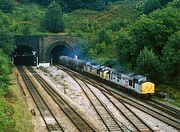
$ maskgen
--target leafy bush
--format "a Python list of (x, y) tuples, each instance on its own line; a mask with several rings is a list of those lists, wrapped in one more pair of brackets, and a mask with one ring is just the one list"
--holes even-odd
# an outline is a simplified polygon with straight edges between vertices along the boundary
[(146, 14), (148, 14), (154, 10), (159, 8), (160, 6), (160, 0), (149, 0), (145, 1), (143, 9), (143, 12)]
[(0, 8), (3, 12), (8, 13), (12, 12), (12, 11), (14, 7), (14, 0), (0, 0)]
[(2, 49), (4, 53), (7, 53), (5, 54), (10, 56), (13, 51), (15, 47), (13, 44), (13, 38), (12, 34), (8, 31), (4, 29), (0, 29), (0, 49)]
[(179, 0), (175, 0), (168, 5), (170, 5), (175, 8), (178, 8), (176, 9), (180, 8), (180, 1)]
[(169, 2), (173, 0), (142, 0), (138, 2), (136, 6), (136, 9), (143, 12), (143, 13), (148, 14), (153, 11), (159, 8), (161, 8), (167, 4)]
[(112, 29), (112, 31), (116, 32), (120, 30), (121, 28), (125, 26), (126, 23), (124, 19), (124, 21), (120, 20), (116, 21), (113, 21), (110, 26), (110, 29)]
[(3, 52), (1, 48), (0, 50), (0, 130), (3, 131), (9, 131), (10, 129), (15, 127), (15, 124), (13, 120), (12, 121), (12, 116), (14, 112), (13, 108), (9, 105), (8, 104), (5, 100), (4, 98), (6, 94), (7, 95), (9, 89), (10, 81), (9, 75), (11, 72), (11, 67), (9, 59)]
[(12, 120), (12, 116), (14, 112), (13, 108), (9, 105), (7, 103), (4, 99), (0, 98), (0, 130), (3, 131), (7, 131), (15, 127), (15, 123), (13, 119)]

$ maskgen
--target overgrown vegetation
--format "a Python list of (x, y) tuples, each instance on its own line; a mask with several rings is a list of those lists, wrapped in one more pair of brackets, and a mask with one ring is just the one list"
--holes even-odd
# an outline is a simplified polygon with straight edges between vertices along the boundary
[(12, 12), (13, 9), (15, 5), (13, 4), (15, 4), (13, 0), (0, 0), (0, 8), (3, 12), (8, 13)]
[(10, 82), (11, 82), (9, 76), (11, 72), (11, 68), (12, 68), (9, 58), (5, 55), (2, 49), (0, 49), (0, 130), (4, 131), (8, 131), (8, 130), (13, 128), (15, 127), (15, 123), (13, 119), (12, 120), (13, 113), (14, 115), (14, 110), (11, 105), (10, 106), (5, 98), (7, 96), (9, 88)]
[[(32, 131), (33, 126), (30, 120), (31, 119), (27, 120), (29, 118), (30, 114), (26, 114), (28, 113), (27, 109), (23, 109), (25, 108), (25, 105), (22, 100), (22, 97), (18, 97), (21, 95), (17, 93), (18, 89), (17, 84), (15, 86), (14, 83), (18, 83), (16, 81), (12, 80), (12, 79), (11, 75), (13, 66), (10, 60), (10, 56), (11, 56), (13, 51), (15, 47), (13, 45), (13, 35), (6, 29), (0, 29), (0, 131), (4, 132), (11, 131)], [(22, 110), (26, 110), (26, 112), (24, 111)]]
[(55, 1), (61, 5), (62, 5), (63, 11), (68, 12), (81, 8), (91, 9), (96, 10), (100, 10), (104, 9), (109, 2), (113, 2), (118, 0), (42, 0), (44, 1), (40, 0), (20, 0), (20, 2), (31, 2), (29, 1), (37, 3), (46, 7), (47, 6), (53, 1)]
[(16, 123), (13, 117), (16, 111), (13, 106), (10, 102), (11, 95), (10, 92), (11, 90), (9, 89), (12, 84), (12, 79), (11, 81), (10, 74), (12, 73), (12, 69), (13, 67), (11, 63), (10, 58), (15, 47), (13, 44), (13, 36), (10, 32), (8, 27), (10, 23), (7, 16), (2, 14), (12, 12), (13, 8), (11, 1), (7, 0), (1, 0), (0, 3), (0, 8), (3, 12), (0, 13), (1, 18), (0, 20), (1, 24), (0, 35), (0, 131), (16, 131)]
[(26, 100), (24, 98), (23, 93), (20, 87), (17, 82), (18, 81), (16, 75), (12, 73), (10, 76), (11, 82), (11, 86), (9, 86), (8, 98), (7, 96), (6, 99), (7, 99), (9, 104), (13, 107), (14, 111), (12, 118), (14, 120), (15, 124), (14, 128), (8, 131), (15, 132), (32, 132), (34, 128), (32, 121), (32, 116), (30, 110), (28, 109)]
[(143, 0), (139, 1), (139, 2), (136, 7), (138, 11), (139, 10), (143, 12), (143, 13), (148, 14), (154, 10), (158, 9), (159, 8), (163, 8), (163, 6), (165, 6), (168, 2), (172, 2), (174, 0)]

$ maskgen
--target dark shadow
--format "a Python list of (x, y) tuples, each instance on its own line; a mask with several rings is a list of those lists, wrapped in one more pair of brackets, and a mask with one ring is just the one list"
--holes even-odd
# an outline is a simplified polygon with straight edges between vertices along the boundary
[(17, 49), (15, 51), (14, 56), (13, 54), (14, 60), (14, 64), (17, 65), (26, 65), (31, 66), (36, 64), (36, 57), (34, 53), (33, 55), (33, 52), (31, 48), (27, 46), (22, 45), (22, 46), (17, 47)]
[(65, 45), (59, 45), (55, 47), (54, 47), (51, 52), (51, 60), (52, 58), (51, 62), (54, 64), (58, 63), (59, 57), (62, 56), (66, 56), (73, 57), (74, 55), (72, 48), (70, 48)]

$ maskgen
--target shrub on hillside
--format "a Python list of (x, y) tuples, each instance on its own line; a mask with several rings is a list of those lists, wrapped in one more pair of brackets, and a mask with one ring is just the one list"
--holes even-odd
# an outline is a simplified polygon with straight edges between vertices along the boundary
[(13, 44), (13, 38), (12, 34), (8, 31), (4, 29), (0, 29), (0, 49), (2, 49), (2, 50), (6, 55), (10, 56), (13, 51), (15, 47)]
[(15, 5), (14, 6), (14, 1), (12, 0), (0, 0), (0, 8), (4, 13), (8, 13), (12, 12), (13, 9)]

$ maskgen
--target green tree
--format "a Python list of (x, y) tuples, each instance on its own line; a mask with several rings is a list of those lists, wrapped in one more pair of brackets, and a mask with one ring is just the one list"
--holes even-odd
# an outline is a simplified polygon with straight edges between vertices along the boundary
[(15, 45), (13, 43), (13, 38), (12, 34), (8, 31), (4, 29), (0, 29), (0, 49), (2, 49), (5, 54), (9, 56), (10, 56), (13, 51), (14, 51)]
[(103, 28), (98, 34), (98, 40), (100, 43), (105, 41), (106, 35), (106, 33), (107, 29)]
[(144, 4), (143, 12), (146, 14), (148, 14), (154, 10), (159, 8), (160, 6), (160, 0), (146, 0)]
[(144, 11), (143, 10), (145, 4), (145, 1), (143, 0), (142, 0), (138, 2), (136, 6), (136, 10), (140, 11)]
[(0, 8), (3, 12), (7, 13), (12, 12), (12, 11), (14, 7), (14, 1), (12, 0), (0, 0)]
[(24, 35), (29, 35), (31, 33), (29, 24), (27, 23), (25, 23), (23, 27), (22, 32)]
[(112, 45), (113, 41), (113, 34), (112, 30), (107, 30), (105, 34), (105, 41), (106, 45), (109, 45), (107, 44)]
[(60, 5), (54, 1), (48, 6), (48, 8), (45, 14), (44, 20), (44, 24), (45, 28), (47, 31), (55, 33), (62, 32), (64, 29), (63, 15), (62, 10)]
[(166, 37), (170, 34), (168, 33), (167, 32), (166, 27), (157, 20), (152, 19), (145, 15), (143, 15), (143, 16), (133, 24), (130, 30), (130, 33), (133, 38), (133, 40), (136, 46), (136, 50), (135, 52), (137, 53), (136, 56), (137, 57), (139, 51), (144, 48), (144, 46), (148, 47), (153, 48), (153, 49), (156, 53), (161, 54), (161, 51), (164, 45), (164, 44), (167, 40), (167, 38)]
[(167, 4), (169, 2), (174, 1), (172, 0), (160, 0), (160, 5), (163, 6)]
[(83, 20), (81, 26), (82, 24), (81, 29), (83, 32), (89, 32), (90, 30), (90, 24), (88, 23), (90, 23), (88, 19), (84, 19), (86, 20)]
[(132, 38), (129, 34), (128, 32), (124, 31), (120, 31), (119, 35), (118, 33), (118, 38), (116, 44), (118, 57), (121, 64), (123, 63), (125, 64), (126, 62), (126, 64), (130, 62), (133, 66), (133, 62), (134, 63), (136, 58), (134, 54), (135, 54), (136, 48), (135, 44), (133, 42)]
[(106, 49), (106, 45), (103, 41), (102, 43), (97, 43), (95, 48), (94, 49), (94, 50), (96, 54), (100, 54), (105, 53)]
[(95, 0), (94, 5), (95, 9), (97, 10), (101, 10), (105, 9), (105, 6), (106, 4), (104, 0)]
[(111, 28), (113, 32), (117, 32), (118, 31), (122, 28), (125, 27), (126, 23), (126, 21), (124, 20), (119, 20), (117, 21), (113, 21), (110, 26), (110, 30)]
[(149, 13), (149, 18), (157, 21), (158, 23), (158, 24), (162, 25), (166, 27), (166, 29), (164, 29), (161, 35), (164, 36), (164, 40), (167, 41), (168, 39), (172, 34), (180, 29), (180, 21), (179, 23), (180, 19), (180, 10), (172, 7), (170, 6), (165, 8), (164, 8), (160, 10), (157, 10), (150, 14)]
[(142, 74), (147, 75), (152, 81), (157, 83), (157, 82), (161, 81), (159, 80), (160, 66), (160, 61), (159, 61), (157, 56), (156, 56), (151, 48), (149, 51), (149, 49), (145, 47), (143, 50), (141, 50), (136, 62), (137, 64), (137, 71)]
[(138, 53), (144, 46), (148, 47), (153, 48), (153, 51), (158, 55), (162, 55), (162, 50), (168, 39), (173, 33), (179, 30), (180, 25), (179, 21), (180, 15), (178, 9), (172, 8), (173, 7), (168, 7), (163, 9), (154, 11), (154, 12), (149, 14), (148, 16), (146, 15), (142, 15), (139, 20), (138, 20), (131, 26), (130, 30), (130, 34), (133, 38), (133, 40), (135, 44), (137, 47), (137, 51), (134, 52)]
[[(28, 0), (34, 2), (35, 2), (41, 5), (47, 6), (52, 0)], [(22, 1), (23, 0), (21, 0), (21, 1)]]
[(169, 40), (163, 49), (163, 61), (164, 71), (165, 79), (171, 80), (175, 80), (180, 79), (180, 42), (179, 44), (180, 40), (180, 31), (179, 31), (175, 33), (169, 38)]
[(169, 4), (169, 5), (173, 7), (178, 9), (179, 7), (180, 9), (180, 1), (178, 0), (172, 0), (174, 1)]
[(11, 24), (11, 21), (9, 16), (5, 14), (1, 11), (0, 12), (0, 29), (9, 29)]
[(112, 33), (113, 35), (112, 30), (108, 30), (104, 28), (99, 32), (98, 37), (98, 41), (99, 43), (104, 42), (107, 44), (108, 44), (112, 43), (113, 40)]

